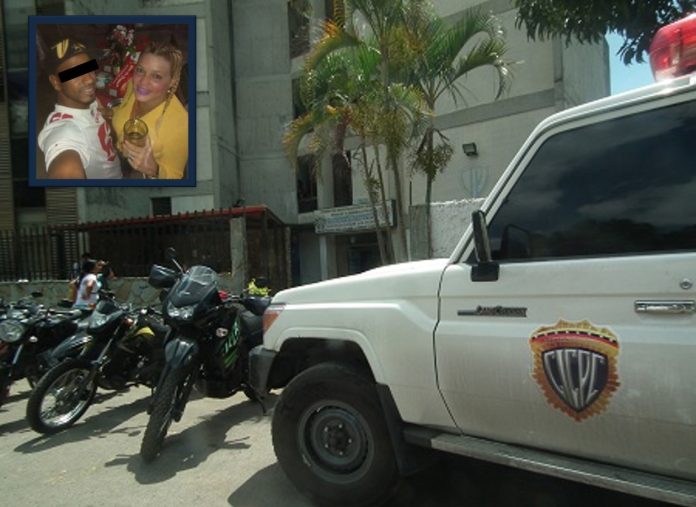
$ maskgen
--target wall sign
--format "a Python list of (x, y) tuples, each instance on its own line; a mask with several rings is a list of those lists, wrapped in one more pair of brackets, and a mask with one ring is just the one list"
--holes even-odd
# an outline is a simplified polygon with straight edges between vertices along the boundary
[[(361, 231), (374, 230), (375, 226), (373, 211), (371, 205), (359, 205), (342, 207), (320, 212), (320, 216), (315, 223), (315, 232), (319, 234), (338, 233), (343, 233)], [(387, 211), (385, 215), (382, 205), (377, 205), (377, 211), (381, 225), (391, 227), (395, 225), (394, 216), (394, 202), (391, 200), (387, 202)]]

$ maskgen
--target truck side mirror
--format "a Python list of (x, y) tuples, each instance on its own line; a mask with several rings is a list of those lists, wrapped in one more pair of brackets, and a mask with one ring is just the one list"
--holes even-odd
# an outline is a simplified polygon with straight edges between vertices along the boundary
[(482, 210), (477, 210), (472, 213), (472, 220), (475, 250), (478, 262), (472, 266), (471, 275), (471, 280), (475, 282), (480, 282), (497, 281), (499, 277), (499, 267), (498, 263), (493, 261), (487, 227), (485, 214)]

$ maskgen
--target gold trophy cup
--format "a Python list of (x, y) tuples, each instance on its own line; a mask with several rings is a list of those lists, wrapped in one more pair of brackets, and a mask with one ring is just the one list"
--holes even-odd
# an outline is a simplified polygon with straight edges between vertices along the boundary
[(148, 133), (148, 128), (145, 122), (137, 118), (133, 118), (126, 121), (124, 125), (124, 136), (132, 144), (142, 147), (146, 145), (146, 137)]

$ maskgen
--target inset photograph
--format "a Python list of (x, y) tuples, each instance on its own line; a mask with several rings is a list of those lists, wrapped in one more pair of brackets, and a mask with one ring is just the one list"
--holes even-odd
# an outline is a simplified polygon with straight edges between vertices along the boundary
[(53, 17), (34, 16), (30, 18), (29, 79), (29, 134), (30, 186), (195, 186), (195, 16), (107, 16)]

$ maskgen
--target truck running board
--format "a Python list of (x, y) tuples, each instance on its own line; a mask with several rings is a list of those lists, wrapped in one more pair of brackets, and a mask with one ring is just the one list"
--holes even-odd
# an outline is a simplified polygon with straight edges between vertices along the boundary
[(519, 446), (495, 442), (475, 437), (449, 434), (416, 427), (407, 427), (404, 432), (405, 440), (409, 443), (450, 453), (504, 465), (581, 483), (660, 501), (690, 507), (696, 507), (696, 484), (685, 480), (680, 480), (600, 463), (573, 458)]

